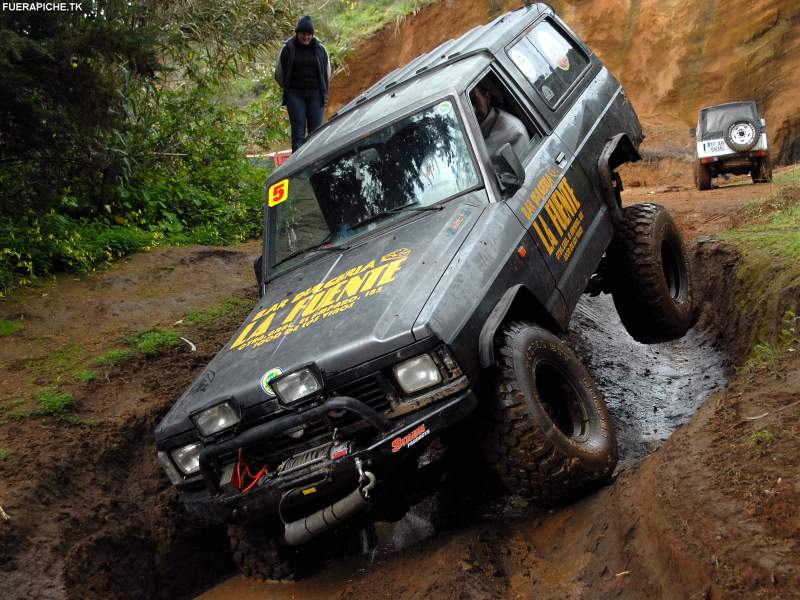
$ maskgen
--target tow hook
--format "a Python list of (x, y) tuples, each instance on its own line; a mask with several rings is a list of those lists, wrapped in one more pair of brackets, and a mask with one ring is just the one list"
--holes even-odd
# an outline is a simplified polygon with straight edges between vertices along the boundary
[(360, 458), (355, 458), (355, 464), (359, 477), (359, 488), (365, 500), (369, 500), (369, 493), (376, 483), (376, 478), (373, 473), (364, 470), (362, 462)]
[(300, 545), (337, 526), (347, 521), (370, 506), (369, 494), (376, 484), (376, 477), (372, 472), (365, 470), (360, 459), (356, 458), (355, 465), (359, 478), (358, 486), (350, 494), (334, 503), (304, 518), (285, 524), (284, 535), (287, 543), (291, 545)]

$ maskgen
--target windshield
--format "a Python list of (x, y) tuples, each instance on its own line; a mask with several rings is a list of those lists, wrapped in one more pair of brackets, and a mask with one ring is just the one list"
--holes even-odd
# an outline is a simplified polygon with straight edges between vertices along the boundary
[(268, 235), (270, 267), (288, 267), (315, 251), (321, 251), (343, 245), (350, 238), (383, 226), (406, 211), (423, 209), (476, 187), (480, 181), (452, 102), (445, 100), (429, 108), (397, 122), (362, 140), (338, 156), (315, 163), (310, 167), (270, 187), (268, 198), (270, 214), (270, 231)]
[(758, 117), (757, 112), (753, 103), (736, 103), (723, 106), (715, 107), (703, 110), (700, 116), (700, 130), (702, 138), (706, 139), (723, 137), (725, 129), (731, 125), (736, 119), (749, 119), (757, 122)]

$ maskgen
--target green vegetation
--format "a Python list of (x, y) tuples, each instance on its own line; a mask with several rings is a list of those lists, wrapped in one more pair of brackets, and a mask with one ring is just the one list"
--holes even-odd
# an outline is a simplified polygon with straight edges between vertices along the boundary
[(159, 243), (228, 243), (250, 237), (259, 229), (263, 171), (251, 167), (245, 156), (247, 112), (218, 100), (223, 91), (252, 64), (274, 54), (295, 25), (299, 10), (294, 0), (218, 0), (210, 2), (91, 0), (76, 11), (4, 11), (0, 15), (0, 94), (5, 100), (0, 107), (0, 249), (0, 294), (14, 284), (58, 270), (85, 272), (127, 253)]
[(782, 319), (782, 326), (776, 342), (759, 342), (753, 347), (747, 360), (736, 372), (746, 381), (751, 381), (756, 373), (765, 371), (774, 375), (779, 375), (782, 362), (788, 357), (790, 353), (800, 352), (800, 335), (798, 331), (798, 319), (793, 309), (785, 312)]
[(75, 380), (79, 382), (84, 384), (93, 382), (99, 380), (99, 374), (95, 371), (83, 369), (78, 371), (74, 373)]
[(203, 310), (198, 310), (190, 312), (182, 321), (187, 324), (209, 324), (217, 322), (223, 319), (231, 318), (237, 320), (239, 320), (246, 316), (253, 306), (253, 301), (247, 299), (235, 297), (232, 297), (225, 300), (222, 304)]
[(25, 328), (21, 320), (10, 320), (0, 319), (0, 337), (9, 336)]
[[(737, 372), (744, 381), (751, 381), (755, 374), (764, 371), (778, 376), (783, 360), (793, 352), (800, 351), (798, 339), (796, 314), (798, 309), (796, 295), (791, 292), (800, 288), (800, 186), (796, 183), (800, 175), (800, 169), (794, 168), (776, 173), (774, 185), (769, 195), (745, 206), (740, 213), (743, 224), (723, 233), (720, 237), (736, 246), (741, 252), (741, 260), (737, 268), (737, 311), (742, 315), (754, 315), (755, 323), (752, 346), (746, 360)], [(781, 315), (781, 319), (768, 318), (764, 315)], [(766, 308), (754, 314), (753, 307)]]
[(11, 460), (12, 454), (10, 450), (6, 448), (0, 448), (0, 462), (7, 462)]
[(313, 14), (320, 38), (327, 44), (334, 67), (342, 71), (346, 55), (364, 37), (430, 4), (433, 0), (219, 0), (208, 2), (92, 0), (73, 12), (7, 11), (0, 14), (0, 95), (7, 100), (0, 107), (0, 270), (0, 296), (14, 286), (55, 271), (88, 272), (125, 254), (163, 244), (229, 244), (256, 236), (261, 226), (262, 186), (268, 172), (247, 160), (246, 151), (286, 146), (289, 129), (279, 90), (272, 76), (276, 55), (302, 13)]
[(727, 241), (744, 247), (749, 251), (765, 253), (775, 258), (796, 264), (800, 259), (800, 185), (786, 185), (779, 187), (766, 198), (746, 206), (743, 210), (743, 215), (753, 223), (741, 227), (729, 230), (721, 236)]
[(74, 406), (74, 400), (71, 394), (59, 392), (53, 389), (42, 391), (38, 396), (39, 408), (34, 414), (41, 415), (56, 416), (60, 416)]
[(149, 356), (153, 356), (164, 353), (181, 346), (182, 342), (180, 336), (177, 332), (166, 330), (153, 329), (140, 332), (126, 338), (122, 341), (133, 346), (142, 353)]
[(322, 17), (330, 15), (327, 21), (328, 27), (335, 36), (337, 53), (333, 57), (340, 60), (346, 57), (347, 52), (358, 42), (373, 34), (386, 25), (393, 22), (398, 26), (408, 15), (415, 14), (435, 0), (341, 0), (337, 2), (323, 2)]
[(761, 429), (748, 434), (744, 439), (744, 445), (753, 453), (759, 456), (764, 456), (769, 453), (769, 448), (776, 442), (777, 438), (773, 432), (767, 429)]
[(95, 419), (83, 419), (77, 415), (71, 414), (67, 414), (62, 416), (61, 415), (61, 420), (68, 425), (72, 426), (95, 427), (99, 424)]
[(87, 358), (87, 353), (81, 346), (75, 345), (69, 345), (53, 350), (49, 354), (28, 360), (25, 364), (26, 369), (35, 375), (57, 381), (63, 378), (72, 376), (76, 364), (82, 363)]
[(92, 364), (96, 366), (105, 367), (112, 367), (124, 362), (133, 356), (132, 352), (126, 349), (117, 348), (108, 351), (93, 359)]
[(780, 185), (780, 186), (789, 184), (794, 185), (800, 185), (800, 166), (795, 165), (790, 169), (782, 170), (775, 173), (773, 179), (773, 185)]

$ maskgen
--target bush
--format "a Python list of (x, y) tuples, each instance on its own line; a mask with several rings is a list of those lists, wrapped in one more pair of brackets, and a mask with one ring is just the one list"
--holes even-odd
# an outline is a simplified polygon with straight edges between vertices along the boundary
[(166, 330), (153, 329), (144, 331), (125, 338), (124, 342), (134, 346), (141, 352), (146, 355), (152, 356), (167, 352), (168, 351), (180, 347), (182, 343), (180, 336), (177, 332)]
[(0, 337), (12, 335), (17, 332), (23, 329), (24, 327), (23, 323), (18, 320), (10, 320), (0, 319)]
[(55, 390), (47, 390), (39, 394), (39, 401), (40, 409), (35, 413), (41, 415), (58, 416), (74, 406), (74, 399), (70, 394), (58, 392)]
[(92, 365), (110, 367), (119, 364), (131, 358), (132, 354), (131, 352), (125, 349), (112, 349), (97, 357), (92, 361)]
[(37, 276), (55, 271), (67, 270), (82, 273), (90, 271), (98, 265), (109, 262), (131, 252), (152, 246), (157, 238), (153, 233), (129, 226), (111, 226), (102, 222), (81, 221), (53, 212), (38, 216), (29, 213), (24, 219), (0, 218), (0, 239), (6, 240), (6, 245), (0, 252), (0, 291), (11, 286), (14, 274), (25, 282)]

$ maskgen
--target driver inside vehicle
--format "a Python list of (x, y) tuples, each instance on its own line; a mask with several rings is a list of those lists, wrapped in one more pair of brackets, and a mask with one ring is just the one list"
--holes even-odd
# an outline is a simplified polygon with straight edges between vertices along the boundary
[(526, 127), (520, 119), (508, 112), (495, 106), (492, 94), (484, 83), (480, 82), (470, 91), (470, 98), (490, 157), (494, 158), (504, 144), (510, 143), (517, 156), (521, 158), (525, 155), (530, 139)]

